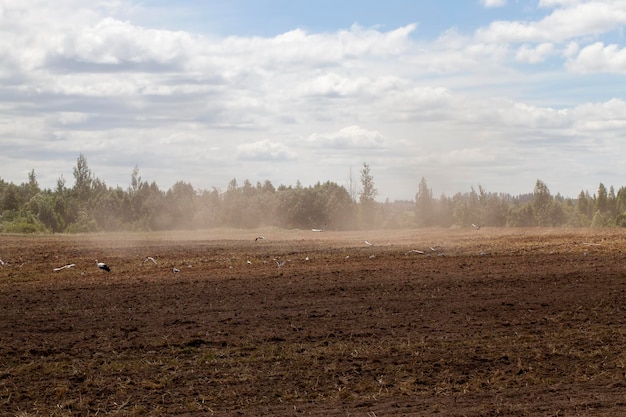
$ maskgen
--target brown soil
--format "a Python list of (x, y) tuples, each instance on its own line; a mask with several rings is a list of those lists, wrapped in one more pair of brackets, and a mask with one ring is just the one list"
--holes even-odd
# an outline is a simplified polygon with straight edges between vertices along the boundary
[[(0, 236), (0, 366), (0, 415), (199, 415), (485, 416), (626, 416), (626, 236), (622, 230), (459, 229), (345, 233), (269, 230), (251, 232), (222, 230), (169, 234), (57, 236)], [(111, 273), (96, 269), (95, 259), (109, 263)], [(72, 263), (76, 266), (53, 273), (53, 268)], [(253, 240), (260, 233), (269, 239)]]

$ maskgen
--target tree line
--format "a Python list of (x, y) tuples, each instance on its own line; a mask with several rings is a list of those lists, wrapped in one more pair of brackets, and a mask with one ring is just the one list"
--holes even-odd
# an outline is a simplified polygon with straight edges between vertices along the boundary
[(81, 154), (73, 168), (74, 184), (69, 188), (64, 179), (59, 177), (55, 189), (43, 189), (39, 186), (34, 169), (28, 175), (28, 181), (18, 185), (0, 179), (0, 232), (27, 233), (70, 233), (108, 231), (144, 231), (202, 229), (218, 227), (250, 228), (267, 227), (338, 230), (429, 227), (469, 227), (473, 225), (500, 227), (590, 227), (626, 227), (626, 187), (621, 187), (616, 193), (612, 186), (608, 189), (601, 183), (594, 195), (582, 190), (576, 199), (551, 194), (546, 184), (538, 179), (532, 193), (513, 196), (508, 194), (488, 192), (481, 186), (468, 192), (435, 198), (426, 181), (422, 178), (413, 201), (377, 202), (375, 198), (378, 192), (369, 165), (365, 162), (360, 171), (360, 187), (358, 192), (351, 174), (347, 188), (329, 181), (304, 187), (298, 182), (293, 186), (275, 186), (268, 180), (254, 184), (245, 179), (241, 184), (233, 178), (224, 190), (196, 190), (190, 183), (179, 181), (167, 190), (161, 190), (156, 183), (142, 180), (137, 166), (133, 169), (128, 188), (108, 186), (91, 172), (85, 156)]

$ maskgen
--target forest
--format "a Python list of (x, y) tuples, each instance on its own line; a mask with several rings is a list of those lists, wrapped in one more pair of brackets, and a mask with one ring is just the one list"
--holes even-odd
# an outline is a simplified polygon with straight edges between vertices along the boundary
[(233, 178), (224, 190), (197, 190), (190, 184), (180, 180), (167, 190), (161, 190), (156, 183), (142, 180), (137, 165), (132, 171), (128, 188), (109, 187), (90, 170), (85, 156), (81, 154), (73, 168), (74, 183), (70, 188), (62, 177), (58, 179), (55, 189), (42, 189), (38, 184), (35, 171), (31, 169), (27, 181), (18, 185), (0, 179), (0, 233), (79, 233), (113, 231), (147, 231), (204, 229), (220, 227), (245, 228), (267, 227), (332, 230), (385, 229), (432, 227), (598, 227), (626, 227), (626, 187), (620, 187), (618, 191), (601, 183), (594, 195), (583, 189), (577, 198), (566, 198), (558, 194), (552, 195), (547, 185), (538, 178), (532, 193), (513, 196), (501, 193), (490, 193), (481, 186), (450, 196), (434, 197), (425, 178), (421, 179), (413, 201), (378, 202), (374, 177), (367, 162), (360, 169), (359, 188), (351, 183), (346, 187), (330, 181), (303, 187), (298, 181), (295, 185), (275, 187), (269, 180), (253, 184), (246, 179), (241, 184)]

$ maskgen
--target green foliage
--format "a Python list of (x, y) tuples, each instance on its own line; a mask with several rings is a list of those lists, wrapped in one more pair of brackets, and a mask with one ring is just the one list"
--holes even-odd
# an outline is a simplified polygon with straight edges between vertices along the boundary
[(359, 195), (359, 202), (361, 225), (363, 228), (370, 229), (376, 227), (376, 218), (377, 204), (375, 201), (375, 197), (377, 194), (377, 190), (375, 187), (374, 179), (371, 173), (369, 165), (364, 162), (361, 171), (361, 191)]
[(609, 216), (605, 213), (604, 213), (599, 210), (594, 214), (591, 224), (591, 227), (596, 228), (611, 226), (611, 220)]
[(416, 211), (416, 219), (418, 227), (423, 227), (432, 226), (434, 223), (435, 202), (432, 196), (432, 191), (428, 186), (424, 177), (422, 177), (415, 197), (416, 205), (415, 207)]
[(508, 213), (507, 218), (507, 226), (514, 227), (531, 227), (536, 225), (534, 209), (532, 204), (527, 203), (522, 205), (518, 206), (511, 207)]
[(554, 217), (555, 211), (555, 205), (551, 194), (546, 184), (540, 180), (537, 180), (534, 190), (532, 208), (534, 213), (535, 223), (538, 226), (546, 227), (547, 226), (553, 226), (557, 223)]
[(281, 187), (276, 192), (278, 200), (277, 207), (277, 225), (281, 227), (294, 228), (318, 228), (323, 229), (346, 230), (355, 228), (356, 206), (346, 189), (332, 182), (318, 183), (311, 187)]
[(621, 227), (626, 227), (626, 212), (623, 212), (623, 213), (617, 216), (615, 222), (616, 226)]
[(595, 211), (603, 213), (607, 211), (608, 207), (608, 193), (604, 184), (600, 183), (599, 185), (597, 197), (595, 203)]
[(0, 222), (0, 233), (19, 233), (24, 234), (43, 233), (47, 233), (48, 231), (44, 225), (32, 216), (24, 216), (20, 215), (10, 221), (4, 221)]
[(590, 221), (587, 216), (579, 211), (575, 201), (569, 201), (571, 202), (566, 202), (561, 205), (562, 210), (564, 219), (565, 219), (564, 226), (573, 227), (590, 227)]
[(62, 217), (58, 210), (58, 196), (56, 196), (50, 192), (40, 192), (32, 197), (25, 206), (25, 211), (33, 216), (50, 231), (55, 232), (61, 232), (64, 228), (64, 222)]
[(85, 157), (81, 153), (74, 168), (74, 184), (69, 188), (62, 177), (58, 179), (55, 190), (40, 189), (34, 169), (30, 171), (26, 182), (16, 185), (0, 179), (0, 232), (21, 233), (124, 231), (141, 231), (223, 227), (252, 228), (269, 226), (306, 229), (353, 230), (358, 228), (443, 227), (480, 225), (490, 227), (561, 227), (626, 227), (626, 187), (620, 187), (617, 192), (600, 184), (596, 196), (582, 190), (576, 199), (553, 196), (544, 182), (537, 180), (533, 192), (516, 196), (487, 192), (480, 184), (477, 191), (472, 186), (469, 192), (435, 198), (425, 179), (421, 179), (414, 200), (379, 203), (374, 198), (378, 194), (369, 165), (364, 163), (361, 172), (361, 189), (357, 203), (353, 191), (329, 181), (305, 187), (298, 180), (294, 186), (275, 186), (268, 180), (254, 184), (245, 179), (241, 185), (233, 178), (223, 193), (219, 189), (197, 190), (189, 183), (178, 181), (168, 190), (162, 191), (155, 182), (149, 183), (141, 178), (138, 166), (133, 168), (127, 189), (109, 187), (92, 172)]
[(374, 203), (376, 194), (377, 196), (377, 190), (375, 187), (374, 179), (371, 173), (369, 165), (367, 163), (363, 163), (363, 166), (361, 170), (361, 184), (362, 188), (359, 197), (359, 202), (362, 204), (370, 204)]

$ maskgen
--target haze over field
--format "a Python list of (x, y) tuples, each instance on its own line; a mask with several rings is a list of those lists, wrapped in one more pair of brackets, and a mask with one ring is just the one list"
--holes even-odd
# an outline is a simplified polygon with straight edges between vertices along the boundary
[(298, 180), (305, 185), (328, 180), (344, 186), (351, 171), (356, 178), (363, 162), (369, 163), (379, 192), (377, 199), (414, 199), (421, 178), (425, 176), (435, 195), (465, 192), (479, 184), (491, 192), (531, 193), (538, 177), (554, 192), (575, 198), (582, 189), (593, 192), (599, 184), (622, 186), (626, 172), (626, 146), (621, 136), (626, 122), (625, 84), (626, 54), (623, 26), (626, 22), (625, 1), (542, 0), (536, 1), (489, 0), (418, 2), (405, 0), (300, 2), (277, 0), (190, 1), (63, 0), (52, 3), (35, 0), (0, 0), (0, 179), (20, 184), (33, 168), (42, 187), (54, 188), (58, 178), (72, 179), (71, 167), (79, 154), (86, 155), (95, 174), (109, 185), (128, 186), (134, 165), (138, 166), (144, 179), (165, 188), (183, 180), (200, 189), (225, 188), (232, 178), (292, 185)]

